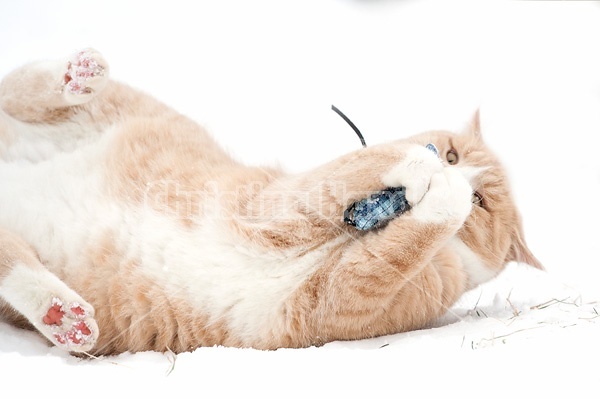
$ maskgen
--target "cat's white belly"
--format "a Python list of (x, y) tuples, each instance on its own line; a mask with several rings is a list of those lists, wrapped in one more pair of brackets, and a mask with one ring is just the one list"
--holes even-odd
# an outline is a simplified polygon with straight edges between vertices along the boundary
[(95, 144), (83, 147), (68, 153), (59, 153), (35, 163), (26, 160), (0, 161), (0, 227), (10, 230), (20, 235), (36, 249), (43, 261), (49, 261), (55, 268), (65, 267), (77, 259), (76, 254), (84, 247), (92, 232), (96, 221), (101, 220), (105, 206), (100, 195), (103, 178), (101, 169), (98, 165), (98, 160), (105, 145), (105, 139)]
[(159, 213), (149, 207), (116, 202), (107, 196), (105, 171), (101, 162), (110, 141), (110, 131), (105, 136), (94, 144), (68, 153), (58, 154), (48, 160), (37, 163), (0, 161), (0, 227), (10, 230), (20, 235), (33, 246), (49, 269), (60, 276), (67, 276), (89, 266), (89, 248), (102, 244), (102, 239), (108, 232), (113, 238), (119, 255), (125, 260), (134, 261), (144, 277), (164, 290), (167, 296), (184, 300), (216, 322), (226, 316), (230, 329), (241, 335), (247, 333), (249, 339), (267, 326), (271, 326), (286, 299), (323, 261), (330, 248), (338, 242), (332, 242), (303, 256), (255, 248), (234, 237), (226, 221), (206, 215), (199, 227), (191, 228), (172, 217)]
[(169, 220), (147, 209), (139, 217), (139, 221), (126, 227), (122, 230), (135, 239), (130, 246), (130, 255), (140, 259), (145, 275), (162, 284), (170, 296), (185, 299), (195, 308), (210, 316), (210, 322), (226, 320), (229, 328), (241, 337), (254, 338), (266, 328), (272, 328), (284, 302), (323, 262), (327, 253), (336, 242), (326, 244), (320, 249), (303, 256), (254, 248), (235, 238), (224, 220), (208, 217), (198, 229), (189, 229), (174, 220)]

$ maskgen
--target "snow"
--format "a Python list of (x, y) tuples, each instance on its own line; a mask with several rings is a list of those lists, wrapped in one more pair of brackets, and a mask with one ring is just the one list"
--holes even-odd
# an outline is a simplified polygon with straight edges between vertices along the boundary
[(359, 127), (369, 145), (433, 128), (459, 129), (480, 106), (484, 138), (506, 164), (523, 217), (528, 245), (547, 268), (545, 273), (514, 263), (496, 279), (466, 294), (446, 316), (429, 329), (356, 342), (334, 342), (319, 348), (266, 352), (216, 347), (183, 354), (141, 353), (94, 359), (78, 359), (48, 345), (37, 334), (0, 323), (0, 380), (7, 392), (82, 394), (86, 397), (164, 396), (255, 397), (350, 397), (460, 395), (464, 397), (547, 396), (599, 397), (597, 362), (600, 356), (599, 224), (600, 164), (598, 149), (600, 126), (600, 8), (597, 2), (408, 2), (389, 0), (265, 0), (96, 2), (24, 0), (0, 5), (0, 76), (29, 60), (61, 56), (89, 46), (99, 49), (110, 63), (112, 76), (142, 89), (204, 124), (233, 155), (252, 164), (280, 163), (292, 172), (307, 169), (361, 146), (357, 136), (330, 108), (333, 103)]

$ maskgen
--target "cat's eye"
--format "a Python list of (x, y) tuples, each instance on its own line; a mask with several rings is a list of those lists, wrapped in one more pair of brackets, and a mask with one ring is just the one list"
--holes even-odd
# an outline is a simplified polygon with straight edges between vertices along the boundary
[(447, 152), (446, 157), (448, 164), (453, 165), (457, 164), (459, 159), (459, 157), (457, 151), (453, 148)]
[(471, 199), (472, 203), (475, 205), (477, 205), (483, 207), (483, 197), (477, 192), (473, 192)]

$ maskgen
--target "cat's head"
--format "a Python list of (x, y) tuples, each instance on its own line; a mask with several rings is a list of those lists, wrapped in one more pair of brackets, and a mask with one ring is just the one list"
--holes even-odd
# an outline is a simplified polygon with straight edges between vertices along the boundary
[(443, 131), (427, 132), (414, 137), (409, 140), (421, 144), (433, 143), (438, 148), (440, 157), (446, 166), (459, 168), (471, 184), (473, 191), (472, 201), (473, 205), (471, 213), (458, 234), (451, 243), (462, 257), (473, 286), (486, 281), (499, 273), (511, 261), (525, 263), (542, 270), (542, 265), (531, 252), (525, 242), (520, 214), (513, 199), (506, 172), (498, 159), (482, 140), (478, 111), (465, 131), (459, 134)]

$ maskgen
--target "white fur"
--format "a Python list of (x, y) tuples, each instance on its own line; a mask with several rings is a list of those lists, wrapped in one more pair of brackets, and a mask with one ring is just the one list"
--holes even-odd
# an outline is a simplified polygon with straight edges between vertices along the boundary
[(443, 169), (443, 165), (438, 157), (433, 152), (422, 146), (414, 145), (409, 148), (403, 160), (393, 167), (385, 174), (381, 178), (383, 184), (389, 187), (398, 187), (402, 186), (406, 187), (406, 199), (412, 207), (421, 200), (429, 188), (431, 178), (433, 174), (439, 172)]
[[(51, 306), (51, 297), (66, 294), (70, 296), (71, 290), (61, 281), (55, 276), (42, 268), (34, 268), (20, 263), (16, 263), (11, 271), (4, 279), (0, 285), (0, 290), (7, 301), (9, 301), (14, 308), (34, 322), (37, 320), (41, 323), (35, 326), (38, 328), (42, 327), (41, 322), (43, 317)], [(79, 296), (76, 300), (82, 300)]]
[(455, 236), (451, 239), (450, 244), (455, 252), (459, 255), (462, 262), (463, 267), (469, 278), (470, 287), (474, 287), (490, 280), (496, 276), (497, 272), (485, 266), (477, 254), (473, 251), (459, 238)]
[(79, 255), (96, 221), (102, 222), (105, 218), (100, 194), (103, 177), (99, 159), (107, 144), (106, 139), (83, 147), (68, 153), (58, 152), (48, 160), (35, 163), (18, 161), (10, 162), (0, 162), (0, 179), (3, 183), (0, 187), (0, 202), (3, 206), (0, 211), (0, 225), (18, 234), (28, 242), (36, 245), (42, 259), (62, 263), (66, 261), (76, 262), (80, 259), (73, 259), (74, 253)]
[(459, 171), (452, 167), (445, 167), (443, 171), (432, 175), (429, 188), (421, 201), (411, 211), (411, 216), (423, 222), (439, 224), (449, 222), (458, 225), (462, 225), (470, 213), (472, 206), (471, 200), (472, 192), (471, 186)]

